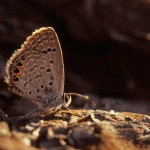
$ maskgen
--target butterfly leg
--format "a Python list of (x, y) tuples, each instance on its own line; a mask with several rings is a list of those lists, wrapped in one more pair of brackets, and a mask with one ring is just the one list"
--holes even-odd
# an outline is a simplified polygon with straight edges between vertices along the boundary
[(86, 102), (88, 102), (92, 104), (94, 107), (96, 105), (94, 101), (90, 100), (88, 96), (86, 95), (84, 95), (76, 93), (65, 93), (66, 95), (71, 96), (75, 96), (79, 97)]
[(72, 100), (72, 99), (71, 95), (69, 95), (66, 93), (64, 93), (64, 99), (65, 103), (64, 101), (63, 106), (65, 109), (68, 109), (68, 107), (70, 104)]

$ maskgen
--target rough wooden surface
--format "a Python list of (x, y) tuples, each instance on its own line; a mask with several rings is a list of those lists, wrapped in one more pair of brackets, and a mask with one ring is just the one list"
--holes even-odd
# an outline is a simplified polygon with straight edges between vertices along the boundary
[(112, 111), (92, 110), (62, 110), (53, 114), (45, 116), (43, 119), (34, 118), (9, 121), (8, 123), (4, 121), (0, 122), (0, 149), (10, 150), (14, 149), (16, 150), (23, 149), (27, 150), (42, 149), (59, 149), (57, 150), (66, 149), (87, 149), (116, 150), (126, 150), (128, 147), (128, 150), (146, 150), (150, 149), (150, 116), (132, 113), (123, 112), (121, 113)]

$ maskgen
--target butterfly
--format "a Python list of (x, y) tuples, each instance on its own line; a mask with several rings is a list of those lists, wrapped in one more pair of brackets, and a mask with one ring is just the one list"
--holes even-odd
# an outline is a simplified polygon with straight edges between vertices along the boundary
[[(52, 27), (43, 27), (34, 31), (31, 36), (29, 36), (26, 40), (21, 46), (21, 48), (15, 51), (8, 61), (6, 65), (6, 76), (5, 80), (9, 87), (9, 90), (16, 94), (26, 98), (30, 100), (37, 105), (37, 109), (34, 110), (34, 114), (40, 110), (40, 112), (52, 111), (59, 109), (63, 106), (68, 107), (71, 101), (71, 93), (69, 94), (64, 93), (64, 67), (63, 56), (60, 43), (57, 35), (55, 31)], [(74, 93), (74, 95), (78, 95), (87, 99), (89, 97), (80, 95), (81, 94)]]

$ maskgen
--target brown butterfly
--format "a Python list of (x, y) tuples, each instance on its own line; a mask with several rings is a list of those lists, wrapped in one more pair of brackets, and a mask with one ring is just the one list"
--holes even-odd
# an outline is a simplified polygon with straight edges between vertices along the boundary
[[(58, 37), (56, 33), (53, 28), (49, 27), (44, 27), (37, 30), (30, 36), (29, 36), (20, 49), (16, 50), (8, 61), (6, 68), (6, 82), (9, 86), (9, 88), (12, 92), (29, 99), (30, 100), (37, 104), (38, 107), (29, 115), (34, 114), (41, 112), (51, 111), (59, 109), (63, 106), (67, 107), (71, 101), (71, 95), (77, 95), (86, 99), (88, 99), (88, 96), (83, 96), (79, 94), (74, 93), (70, 93), (64, 94), (64, 65), (62, 52)], [(68, 97), (66, 98), (63, 97)]]

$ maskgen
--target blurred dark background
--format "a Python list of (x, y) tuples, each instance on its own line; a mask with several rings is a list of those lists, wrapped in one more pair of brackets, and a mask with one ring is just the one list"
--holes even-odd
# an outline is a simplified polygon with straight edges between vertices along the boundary
[[(24, 41), (34, 30), (44, 26), (52, 26), (56, 31), (59, 37), (63, 52), (64, 58), (66, 79), (65, 80), (65, 92), (72, 92), (85, 93), (97, 98), (98, 101), (103, 100), (103, 98), (109, 97), (110, 101), (105, 100), (105, 104), (111, 103), (111, 99), (118, 101), (121, 99), (130, 102), (132, 101), (132, 106), (138, 103), (146, 104), (142, 106), (143, 113), (150, 113), (150, 32), (150, 1), (136, 0), (129, 1), (123, 0), (78, 0), (52, 0), (48, 1), (32, 0), (21, 1), (13, 0), (1, 0), (0, 5), (0, 66), (1, 96), (0, 100), (1, 108), (9, 112), (13, 111), (12, 102), (15, 98), (7, 91), (7, 87), (3, 81), (5, 74), (5, 65), (14, 50), (18, 49)], [(123, 111), (132, 110), (130, 104), (129, 108)], [(139, 106), (136, 112), (139, 112)], [(121, 107), (121, 103), (118, 107)]]

